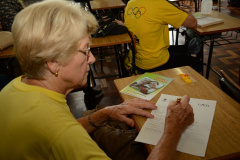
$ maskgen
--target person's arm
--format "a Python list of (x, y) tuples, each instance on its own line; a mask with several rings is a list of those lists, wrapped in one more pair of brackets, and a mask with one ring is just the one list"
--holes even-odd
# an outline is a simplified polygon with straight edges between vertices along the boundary
[(182, 133), (180, 132), (178, 133), (173, 133), (163, 134), (163, 135), (158, 143), (154, 148), (149, 156), (147, 160), (170, 160), (174, 159), (174, 157), (176, 150), (177, 145), (180, 139)]
[(182, 26), (189, 28), (193, 28), (197, 26), (197, 19), (190, 13), (188, 13), (188, 15), (184, 22), (183, 22)]
[(174, 159), (176, 149), (179, 141), (183, 132), (187, 127), (193, 123), (194, 119), (193, 109), (192, 108), (188, 102), (190, 100), (188, 96), (183, 96), (182, 100), (180, 103), (174, 102), (170, 102), (170, 103), (167, 110), (167, 116), (166, 114), (164, 133), (159, 141), (150, 154), (148, 158), (148, 160), (170, 160)]
[[(151, 103), (146, 100), (145, 100), (137, 98), (131, 100), (125, 101), (119, 105), (112, 106), (108, 107), (106, 107), (90, 115), (90, 118), (94, 124), (94, 125), (98, 126), (102, 126), (108, 120), (116, 120), (121, 121), (126, 123), (130, 126), (133, 127), (134, 125), (134, 121), (129, 117), (127, 116), (133, 114), (147, 117), (148, 118), (153, 118), (153, 115), (146, 111), (142, 109), (146, 109), (153, 110), (157, 108), (154, 103)], [(89, 117), (85, 117), (77, 119), (79, 123), (81, 123), (83, 127), (87, 130), (88, 133), (90, 133), (96, 129), (94, 126), (89, 123), (88, 118)]]

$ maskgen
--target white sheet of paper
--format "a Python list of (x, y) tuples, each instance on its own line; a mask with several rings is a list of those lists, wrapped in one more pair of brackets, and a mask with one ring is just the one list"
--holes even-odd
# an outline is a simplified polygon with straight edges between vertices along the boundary
[(216, 24), (223, 23), (224, 22), (223, 19), (216, 18), (210, 17), (205, 17), (203, 18), (197, 19), (197, 25), (201, 27), (204, 27)]
[[(186, 129), (184, 133), (182, 134), (181, 138), (177, 147), (177, 151), (178, 151), (198, 156), (204, 157), (205, 155), (211, 128), (214, 114), (216, 106), (216, 101), (212, 100), (207, 100), (191, 98), (189, 103), (193, 107), (194, 117), (194, 123)], [(179, 97), (170, 95), (162, 94), (158, 101), (156, 105), (157, 105), (158, 109), (151, 112), (155, 118), (153, 119), (147, 119), (140, 132), (134, 141), (142, 142), (147, 144), (156, 145), (160, 139), (162, 135), (164, 130), (165, 118), (168, 105), (170, 101), (175, 101)]]

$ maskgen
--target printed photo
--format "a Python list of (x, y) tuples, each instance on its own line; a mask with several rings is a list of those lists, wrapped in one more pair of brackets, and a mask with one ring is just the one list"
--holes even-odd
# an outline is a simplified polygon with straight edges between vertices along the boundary
[(131, 85), (130, 83), (130, 87), (131, 87), (141, 92), (142, 93), (147, 94), (151, 93), (160, 88), (163, 87), (163, 86), (164, 85), (159, 82), (147, 77), (145, 77), (137, 81), (132, 83)]

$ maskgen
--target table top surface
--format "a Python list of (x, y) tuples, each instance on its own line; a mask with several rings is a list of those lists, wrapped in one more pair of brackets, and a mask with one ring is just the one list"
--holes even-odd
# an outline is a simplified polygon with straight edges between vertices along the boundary
[(167, 0), (170, 2), (176, 2), (185, 1), (187, 0)]
[[(116, 45), (120, 44), (131, 43), (131, 39), (128, 33), (124, 33), (126, 34), (114, 35), (112, 35), (104, 37), (96, 38), (91, 38), (90, 41), (90, 48), (102, 47), (107, 46)], [(14, 52), (13, 46), (6, 49), (0, 51), (0, 59), (8, 58), (16, 56)]]
[[(188, 95), (190, 98), (194, 98), (210, 100), (216, 100), (217, 102), (213, 121), (209, 139), (205, 157), (199, 157), (192, 155), (186, 154), (181, 152), (177, 152), (175, 159), (178, 160), (205, 160), (219, 157), (235, 153), (240, 152), (240, 144), (239, 146), (240, 138), (240, 104), (235, 101), (213, 84), (188, 66), (181, 67), (157, 72), (154, 73), (174, 79), (173, 81), (162, 90), (159, 94), (154, 97), (151, 101), (156, 103), (159, 98), (161, 94), (166, 94), (178, 96)], [(135, 79), (141, 75), (129, 77), (114, 80), (114, 83), (123, 101), (134, 98), (134, 97), (124, 94), (120, 93), (121, 90), (135, 80)], [(146, 120), (146, 117), (137, 116), (133, 116), (135, 121), (135, 125), (137, 129), (141, 129)], [(184, 73), (190, 75), (193, 84), (187, 84), (177, 75), (180, 73)], [(151, 145), (147, 145), (151, 150), (155, 147)]]
[(224, 14), (217, 11), (211, 11), (213, 12), (209, 15), (206, 16), (208, 16), (216, 18), (223, 19), (223, 21), (224, 23), (217, 24), (204, 27), (198, 27), (191, 29), (199, 35), (207, 35), (211, 34), (220, 33), (228, 31), (240, 30), (240, 19), (227, 15)]
[(16, 55), (14, 52), (13, 46), (9, 47), (3, 50), (0, 50), (0, 59), (9, 58), (17, 56)]
[(125, 8), (126, 4), (123, 2), (121, 1), (123, 0), (93, 0), (95, 1), (90, 1), (90, 6), (91, 4), (92, 11), (99, 10), (109, 9), (120, 8)]
[(128, 33), (124, 33), (126, 34), (115, 35), (111, 35), (103, 37), (97, 38), (91, 38), (90, 41), (90, 48), (102, 47), (107, 46), (116, 45), (120, 44), (131, 43), (131, 39)]

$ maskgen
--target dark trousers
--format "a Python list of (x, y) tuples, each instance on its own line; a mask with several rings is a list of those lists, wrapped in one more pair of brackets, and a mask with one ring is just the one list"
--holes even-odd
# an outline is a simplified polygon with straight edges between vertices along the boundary
[(188, 54), (188, 50), (187, 46), (183, 45), (177, 45), (175, 46), (170, 46), (168, 50), (169, 50), (170, 56), (170, 57), (167, 63), (163, 65), (149, 70), (145, 70), (138, 67), (135, 68), (141, 73), (150, 72), (152, 72), (157, 71), (174, 68), (184, 66), (189, 66), (196, 70), (198, 72), (202, 71), (201, 70), (202, 65), (200, 60), (198, 57), (194, 57)]

